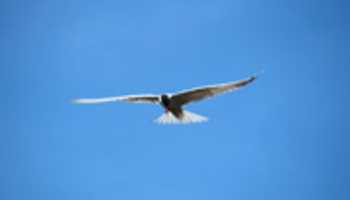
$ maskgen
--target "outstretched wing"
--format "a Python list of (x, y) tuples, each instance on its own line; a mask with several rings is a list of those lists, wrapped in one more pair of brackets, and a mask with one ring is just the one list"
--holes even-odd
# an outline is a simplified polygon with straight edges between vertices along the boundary
[(254, 81), (254, 80), (258, 77), (254, 76), (249, 77), (249, 78), (233, 82), (225, 83), (216, 85), (206, 86), (195, 88), (188, 90), (179, 92), (173, 95), (171, 98), (173, 100), (179, 105), (183, 105), (192, 102), (201, 100), (221, 93), (235, 90), (248, 84)]
[(124, 101), (134, 103), (159, 103), (160, 101), (159, 95), (128, 95), (124, 96), (109, 97), (99, 98), (86, 98), (76, 99), (72, 101), (73, 103), (80, 104), (98, 104), (114, 102), (119, 101)]

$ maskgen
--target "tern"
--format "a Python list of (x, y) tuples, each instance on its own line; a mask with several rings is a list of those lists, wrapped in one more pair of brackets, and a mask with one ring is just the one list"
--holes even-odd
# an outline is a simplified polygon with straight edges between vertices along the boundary
[(119, 101), (124, 101), (134, 103), (147, 103), (158, 104), (162, 106), (165, 110), (164, 114), (163, 114), (154, 121), (161, 124), (182, 123), (184, 124), (189, 123), (195, 123), (207, 121), (208, 118), (185, 110), (182, 108), (187, 104), (195, 102), (206, 99), (213, 96), (227, 92), (234, 91), (253, 82), (257, 78), (256, 74), (245, 79), (218, 84), (202, 86), (180, 91), (175, 93), (153, 94), (129, 95), (109, 97), (97, 98), (84, 98), (74, 99), (72, 103), (81, 104), (98, 104), (114, 102)]

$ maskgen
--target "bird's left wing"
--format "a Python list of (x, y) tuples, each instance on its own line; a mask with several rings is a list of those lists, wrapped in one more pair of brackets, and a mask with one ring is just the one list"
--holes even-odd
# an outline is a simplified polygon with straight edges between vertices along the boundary
[(146, 95), (135, 95), (117, 96), (113, 97), (95, 98), (86, 98), (76, 99), (72, 101), (73, 103), (80, 104), (98, 104), (114, 102), (119, 101), (124, 101), (134, 103), (159, 103), (160, 101), (159, 95), (156, 95), (148, 94)]
[(214, 85), (206, 86), (195, 88), (188, 90), (182, 91), (175, 94), (170, 98), (175, 101), (177, 104), (182, 105), (192, 102), (201, 100), (221, 93), (235, 90), (248, 84), (252, 82), (256, 79), (256, 76), (251, 76), (249, 78), (237, 81), (226, 83)]

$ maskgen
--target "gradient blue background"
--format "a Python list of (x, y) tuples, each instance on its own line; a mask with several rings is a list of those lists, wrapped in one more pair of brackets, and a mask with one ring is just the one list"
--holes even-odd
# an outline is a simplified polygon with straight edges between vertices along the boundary
[[(349, 2), (339, 0), (284, 0), (154, 1), (53, 1), (13, 1), (0, 2), (1, 130), (0, 139), (0, 200), (125, 199), (189, 199), (249, 199), (348, 200), (350, 196), (350, 165), (349, 85), (350, 44)], [(253, 84), (237, 92), (188, 106), (188, 110), (210, 117), (209, 123), (184, 126), (160, 126), (151, 122), (163, 112), (160, 107), (119, 103), (100, 105), (71, 105), (68, 100), (79, 97), (98, 97), (123, 94), (172, 92), (189, 87), (228, 81), (244, 78), (263, 69), (265, 73)]]

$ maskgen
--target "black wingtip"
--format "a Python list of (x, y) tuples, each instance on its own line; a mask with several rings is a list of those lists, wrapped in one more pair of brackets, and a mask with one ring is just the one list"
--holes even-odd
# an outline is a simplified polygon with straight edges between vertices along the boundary
[(265, 72), (263, 68), (260, 72), (256, 73), (253, 75), (248, 79), (250, 83), (251, 82), (255, 80), (259, 77), (261, 76), (259, 75), (261, 75)]
[(245, 85), (248, 84), (249, 84), (255, 81), (257, 78), (256, 76), (252, 76), (247, 80), (246, 81)]

